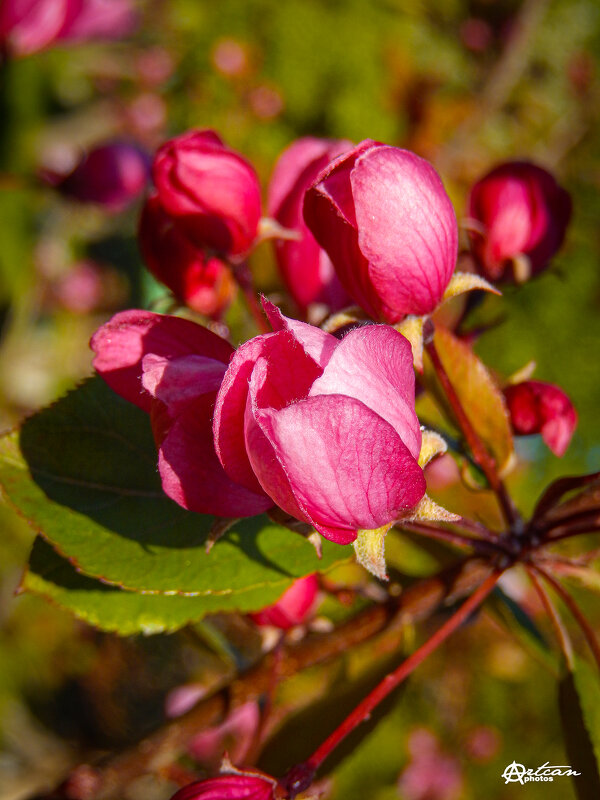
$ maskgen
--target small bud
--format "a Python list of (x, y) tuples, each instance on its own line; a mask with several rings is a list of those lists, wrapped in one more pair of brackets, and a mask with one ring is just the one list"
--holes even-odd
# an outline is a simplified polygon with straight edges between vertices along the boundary
[(272, 800), (274, 796), (275, 781), (267, 776), (257, 772), (253, 773), (226, 774), (213, 778), (193, 783), (181, 789), (173, 796), (170, 800)]
[(560, 457), (565, 453), (577, 425), (577, 414), (567, 394), (556, 385), (537, 381), (526, 381), (515, 385), (508, 386), (504, 391), (514, 432), (521, 435), (541, 433), (543, 440), (553, 453)]
[(153, 176), (160, 204), (187, 233), (198, 246), (211, 248), (223, 255), (238, 256), (249, 250), (256, 236), (261, 213), (261, 202), (258, 178), (252, 166), (236, 152), (227, 148), (213, 131), (201, 131), (193, 130), (168, 141), (156, 152), (153, 167)]
[(230, 269), (220, 258), (207, 254), (193, 243), (186, 233), (163, 209), (155, 192), (147, 201), (141, 215), (139, 229), (139, 247), (149, 269), (157, 279), (168, 287), (179, 301), (193, 310), (213, 318), (219, 318), (232, 301), (235, 291), (235, 285)]
[(142, 193), (148, 182), (150, 161), (147, 153), (139, 146), (125, 142), (115, 141), (104, 144), (89, 151), (71, 173), (58, 179), (54, 186), (63, 194), (80, 202), (97, 204), (110, 211), (121, 211)]
[(552, 175), (540, 167), (528, 162), (508, 162), (495, 168), (473, 186), (468, 203), (468, 216), (473, 223), (468, 227), (473, 251), (479, 272), (491, 281), (511, 280), (521, 282), (545, 269), (562, 244), (571, 213), (571, 202), (569, 194), (559, 186)]
[(319, 588), (318, 578), (314, 573), (295, 581), (283, 594), (275, 604), (250, 615), (254, 622), (260, 626), (270, 625), (285, 630), (301, 624), (309, 617), (314, 608)]

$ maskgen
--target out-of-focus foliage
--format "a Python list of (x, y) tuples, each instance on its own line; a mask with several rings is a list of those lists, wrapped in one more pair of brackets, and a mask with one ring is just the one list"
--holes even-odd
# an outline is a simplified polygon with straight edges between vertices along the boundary
[[(254, 163), (264, 183), (280, 150), (297, 136), (312, 134), (359, 140), (367, 137), (405, 146), (434, 161), (461, 215), (468, 185), (500, 160), (531, 157), (554, 171), (574, 197), (574, 216), (565, 247), (550, 271), (523, 287), (505, 289), (502, 298), (486, 297), (477, 314), (498, 323), (479, 337), (475, 349), (491, 368), (506, 377), (534, 358), (537, 379), (559, 383), (575, 402), (581, 424), (564, 459), (552, 458), (537, 437), (516, 443), (525, 464), (508, 479), (519, 505), (527, 513), (551, 477), (597, 469), (600, 455), (599, 276), (600, 154), (597, 119), (600, 102), (600, 8), (594, 0), (531, 0), (490, 3), (479, 0), (372, 0), (146, 0), (138, 33), (125, 42), (61, 47), (0, 65), (0, 420), (4, 429), (56, 398), (92, 371), (87, 338), (115, 309), (161, 302), (165, 292), (143, 269), (135, 242), (138, 204), (117, 216), (61, 197), (41, 178), (47, 171), (69, 172), (82, 150), (117, 135), (153, 150), (164, 138), (193, 126), (213, 128)], [(250, 663), (259, 647), (242, 620), (213, 619), (207, 625), (167, 637), (122, 639), (98, 633), (35, 596), (13, 598), (33, 535), (24, 523), (3, 507), (0, 563), (0, 799), (15, 800), (60, 777), (82, 748), (118, 747), (135, 740), (162, 720), (165, 691), (188, 680), (210, 685), (235, 662)], [(486, 616), (461, 633), (412, 680), (391, 713), (325, 781), (335, 799), (418, 800), (414, 775), (444, 763), (459, 798), (511, 798), (515, 790), (499, 777), (508, 763), (564, 763), (552, 667), (497, 619)], [(358, 679), (366, 670), (368, 654), (349, 655), (342, 666), (301, 675), (280, 692), (281, 705), (296, 708), (342, 678)], [(389, 551), (402, 553), (403, 579), (429, 573), (442, 555), (398, 538)], [(281, 293), (269, 247), (262, 244), (251, 261), (259, 288)], [(572, 798), (573, 790), (567, 782), (526, 786), (528, 798)], [(238, 342), (253, 333), (238, 299), (226, 320)], [(510, 594), (525, 599), (534, 620), (540, 608), (516, 578)], [(419, 761), (414, 741), (434, 747), (433, 762)], [(480, 503), (464, 488), (460, 500), (464, 508)], [(336, 620), (345, 610), (330, 601), (323, 607)], [(598, 621), (598, 609), (581, 597), (586, 611)]]

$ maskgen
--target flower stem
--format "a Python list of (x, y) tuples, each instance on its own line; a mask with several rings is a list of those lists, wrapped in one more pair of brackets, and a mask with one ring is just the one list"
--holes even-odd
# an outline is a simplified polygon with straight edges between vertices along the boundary
[(567, 666), (571, 672), (574, 668), (574, 653), (572, 643), (558, 611), (538, 578), (534, 568), (527, 566), (526, 568), (533, 585), (552, 624), (561, 650), (564, 656)]
[(457, 421), (477, 464), (483, 472), (490, 486), (496, 495), (507, 523), (510, 527), (512, 532), (519, 534), (523, 532), (523, 522), (521, 517), (498, 474), (495, 462), (467, 416), (460, 399), (441, 360), (434, 341), (435, 327), (430, 319), (424, 329), (424, 346), (430, 358), (439, 381), (451, 406)]
[(376, 707), (462, 624), (481, 604), (493, 589), (501, 573), (494, 570), (451, 617), (419, 648), (395, 670), (384, 678), (380, 683), (346, 718), (341, 724), (319, 747), (306, 762), (292, 769), (283, 781), (288, 790), (290, 799), (309, 786), (318, 768), (334, 749), (362, 722), (367, 719)]
[(536, 565), (533, 569), (548, 583), (561, 598), (578, 624), (586, 639), (594, 657), (598, 667), (600, 670), (600, 644), (592, 627), (577, 604), (574, 599), (556, 578), (547, 571)]
[(232, 272), (235, 280), (243, 294), (249, 311), (260, 332), (267, 333), (271, 331), (257, 298), (257, 294), (255, 290), (250, 270), (246, 262), (242, 262), (237, 264), (232, 264)]

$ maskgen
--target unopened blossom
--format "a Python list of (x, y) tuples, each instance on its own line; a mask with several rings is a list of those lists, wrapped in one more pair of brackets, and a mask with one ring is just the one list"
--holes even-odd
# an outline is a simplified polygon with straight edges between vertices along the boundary
[(406, 315), (422, 315), (432, 312), (441, 300), (456, 265), (458, 233), (454, 210), (438, 174), (428, 162), (409, 151), (367, 140), (336, 159), (320, 173), (305, 196), (304, 217), (315, 238), (331, 258), (341, 283), (353, 299), (373, 318), (395, 324)]
[(93, 39), (115, 39), (129, 34), (137, 23), (137, 15), (131, 0), (2, 0), (0, 7), (0, 41), (9, 53), (16, 56), (25, 56), (42, 50), (61, 42), (80, 42)]
[(209, 130), (192, 130), (168, 141), (157, 150), (153, 165), (153, 176), (160, 204), (199, 246), (212, 249), (223, 255), (237, 256), (249, 250), (255, 238), (261, 214), (260, 186), (255, 170), (241, 155), (225, 146), (217, 134)]
[(229, 268), (218, 256), (208, 254), (188, 237), (186, 231), (176, 224), (171, 216), (166, 213), (160, 204), (157, 195), (153, 194), (145, 203), (140, 220), (138, 241), (143, 258), (152, 274), (172, 291), (177, 300), (198, 312), (214, 318), (219, 318), (229, 305), (235, 293), (235, 284)]
[(242, 345), (233, 356), (216, 399), (214, 423), (215, 448), (228, 477), (255, 492), (263, 492), (291, 516), (310, 523), (326, 538), (346, 545), (357, 537), (357, 529), (376, 529), (397, 519), (419, 502), (425, 492), (425, 480), (417, 461), (421, 444), (421, 432), (414, 408), (414, 376), (410, 343), (394, 329), (381, 325), (368, 325), (351, 331), (341, 341), (319, 329), (284, 317), (275, 306), (265, 302), (265, 309), (275, 333), (258, 336)]
[(492, 170), (474, 185), (469, 196), (467, 213), (470, 220), (470, 236), (478, 270), (490, 281), (515, 280), (521, 282), (545, 269), (562, 244), (571, 214), (571, 201), (569, 195), (548, 171), (532, 163), (516, 161), (502, 164)]
[(540, 433), (545, 443), (556, 456), (562, 456), (568, 447), (577, 424), (577, 413), (568, 395), (556, 385), (538, 381), (526, 381), (507, 387), (504, 391), (513, 429), (518, 434), (523, 435)]
[(64, 176), (53, 176), (52, 182), (61, 193), (77, 201), (96, 204), (114, 212), (122, 210), (140, 195), (148, 184), (150, 173), (150, 160), (147, 152), (137, 145), (129, 142), (111, 141), (89, 150), (71, 172)]
[(316, 574), (311, 574), (295, 581), (282, 595), (275, 604), (250, 615), (254, 622), (261, 626), (273, 626), (282, 630), (287, 630), (295, 626), (300, 625), (309, 617), (314, 608), (319, 589), (319, 582)]
[(254, 774), (246, 773), (221, 775), (217, 777), (193, 783), (181, 789), (174, 796), (170, 800), (272, 800), (274, 796), (275, 781), (267, 776), (262, 777), (258, 772)]
[(195, 511), (223, 516), (251, 516), (267, 509), (273, 502), (261, 492), (255, 493), (228, 478), (216, 456), (213, 443), (212, 420), (215, 398), (234, 350), (228, 342), (207, 329), (188, 320), (141, 310), (119, 312), (97, 331), (90, 344), (96, 355), (93, 366), (115, 392), (149, 413), (158, 450), (158, 466), (164, 492), (182, 507)]
[(306, 137), (297, 140), (284, 151), (276, 163), (269, 186), (268, 201), (268, 213), (283, 227), (297, 232), (300, 238), (296, 240), (274, 240), (278, 268), (289, 291), (300, 310), (305, 313), (311, 304), (322, 304), (330, 311), (336, 311), (352, 302), (341, 285), (328, 255), (319, 245), (305, 223), (302, 212), (305, 193), (322, 169), (331, 161), (352, 146), (348, 141)]
[(247, 341), (234, 353), (228, 342), (187, 320), (139, 311), (122, 312), (101, 328), (92, 339), (96, 369), (115, 391), (149, 411), (159, 451), (159, 470), (165, 492), (184, 508), (224, 516), (252, 516), (274, 505), (315, 527), (325, 537), (341, 543), (353, 542), (359, 529), (375, 529), (396, 520), (421, 500), (426, 485), (418, 460), (422, 434), (414, 408), (414, 377), (411, 346), (400, 333), (384, 325), (370, 325), (351, 331), (341, 341), (320, 329), (284, 317), (275, 306), (264, 303), (274, 331)]

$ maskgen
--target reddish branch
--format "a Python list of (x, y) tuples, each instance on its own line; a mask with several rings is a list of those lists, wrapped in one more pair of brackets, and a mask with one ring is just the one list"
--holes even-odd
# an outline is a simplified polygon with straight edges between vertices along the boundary
[[(94, 766), (85, 765), (75, 768), (61, 786), (46, 796), (45, 800), (120, 800), (125, 789), (131, 782), (145, 774), (163, 772), (184, 753), (191, 738), (204, 728), (220, 723), (231, 708), (268, 693), (273, 676), (273, 655), (269, 654), (250, 670), (213, 695), (201, 701), (188, 713), (166, 724), (135, 747)], [(467, 558), (454, 567), (415, 584), (389, 603), (370, 607), (330, 632), (311, 635), (298, 643), (286, 644), (278, 655), (277, 675), (282, 680), (310, 667), (330, 661), (355, 646), (372, 639), (378, 634), (395, 635), (398, 643), (402, 640), (403, 624), (416, 623), (433, 615), (441, 606), (450, 604), (476, 591), (490, 576), (492, 567), (482, 559)], [(78, 792), (78, 787), (85, 784), (85, 791)]]

